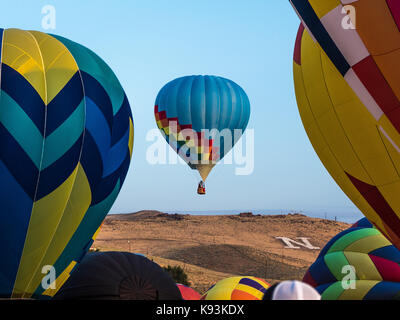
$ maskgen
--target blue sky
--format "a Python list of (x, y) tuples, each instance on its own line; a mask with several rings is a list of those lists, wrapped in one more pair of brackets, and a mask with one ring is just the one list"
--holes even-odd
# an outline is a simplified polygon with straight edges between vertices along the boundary
[[(347, 212), (358, 211), (327, 173), (314, 151), (303, 128), (296, 105), (292, 74), (293, 49), (299, 21), (288, 1), (252, 0), (85, 0), (45, 0), (14, 0), (3, 3), (0, 18), (3, 28), (13, 27), (36, 30), (58, 34), (85, 45), (101, 56), (115, 72), (126, 92), (131, 104), (135, 125), (135, 139), (132, 163), (125, 183), (111, 213), (126, 213), (144, 209), (154, 209), (170, 211), (200, 211), (282, 209), (328, 212), (338, 216)], [(207, 197), (200, 197), (195, 193), (199, 178), (185, 165), (150, 165), (146, 160), (146, 151), (152, 142), (146, 141), (147, 132), (156, 127), (153, 111), (156, 95), (164, 84), (178, 77), (193, 74), (210, 74), (229, 78), (242, 86), (249, 96), (252, 112), (248, 128), (254, 129), (255, 141), (255, 171), (249, 176), (236, 176), (234, 165), (221, 165), (216, 167), (207, 180)], [(43, 5), (53, 5), (56, 10), (56, 30), (42, 30)]]

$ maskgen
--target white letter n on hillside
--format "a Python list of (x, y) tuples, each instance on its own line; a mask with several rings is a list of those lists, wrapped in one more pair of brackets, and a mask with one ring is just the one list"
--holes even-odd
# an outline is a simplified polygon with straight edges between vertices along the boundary
[(313, 246), (308, 239), (310, 238), (301, 237), (295, 238), (302, 241), (301, 242), (285, 237), (276, 237), (274, 238), (279, 239), (283, 241), (286, 246), (285, 247), (285, 248), (294, 249), (301, 249), (301, 247), (308, 248), (306, 249), (313, 250), (318, 250), (321, 248)]

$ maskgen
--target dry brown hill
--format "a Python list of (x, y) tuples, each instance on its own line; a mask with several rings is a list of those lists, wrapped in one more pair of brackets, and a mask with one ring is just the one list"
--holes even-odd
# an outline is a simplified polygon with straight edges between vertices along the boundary
[(288, 248), (282, 240), (275, 237), (286, 237), (298, 242), (303, 243), (301, 238), (307, 238), (312, 246), (322, 248), (333, 236), (350, 226), (347, 224), (328, 220), (312, 218), (299, 214), (281, 215), (254, 215), (248, 214), (216, 216), (207, 216), (168, 214), (157, 211), (141, 211), (136, 213), (124, 215), (109, 215), (106, 219), (94, 245), (99, 250), (115, 250), (141, 253), (163, 266), (170, 265), (179, 265), (185, 269), (194, 288), (202, 293), (211, 285), (223, 278), (235, 275), (257, 276), (268, 280), (272, 283), (284, 279), (301, 279), (307, 269), (317, 257), (320, 250), (312, 250), (303, 246), (297, 245), (298, 249)]

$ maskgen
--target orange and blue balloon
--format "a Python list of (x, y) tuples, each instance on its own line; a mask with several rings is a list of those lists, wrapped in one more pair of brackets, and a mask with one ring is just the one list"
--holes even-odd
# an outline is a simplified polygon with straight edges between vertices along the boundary
[(250, 276), (246, 277), (236, 276), (237, 277), (232, 277), (221, 280), (208, 289), (206, 293), (201, 297), (201, 300), (262, 300), (266, 291), (270, 287), (269, 283), (262, 279)]

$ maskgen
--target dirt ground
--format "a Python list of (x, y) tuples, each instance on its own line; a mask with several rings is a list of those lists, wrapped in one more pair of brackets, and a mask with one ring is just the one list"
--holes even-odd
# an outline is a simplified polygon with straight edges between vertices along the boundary
[[(351, 225), (344, 223), (321, 219), (311, 218), (299, 214), (283, 215), (253, 215), (249, 214), (218, 216), (176, 215), (167, 214), (156, 211), (142, 211), (137, 213), (122, 215), (109, 215), (106, 219), (93, 247), (102, 251), (108, 251), (112, 250), (133, 252), (143, 254), (162, 266), (181, 266), (188, 275), (193, 288), (202, 294), (218, 280), (235, 275), (260, 277), (265, 279), (272, 284), (278, 281), (288, 279), (301, 279), (309, 266), (314, 262), (320, 251), (331, 238)], [(301, 238), (307, 238), (312, 246), (321, 248), (312, 250), (292, 243), (299, 249), (291, 249), (280, 239), (275, 237), (286, 237), (301, 243)]]

